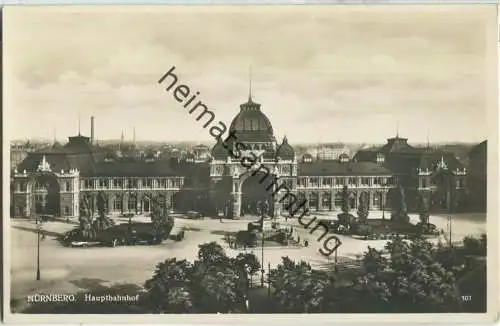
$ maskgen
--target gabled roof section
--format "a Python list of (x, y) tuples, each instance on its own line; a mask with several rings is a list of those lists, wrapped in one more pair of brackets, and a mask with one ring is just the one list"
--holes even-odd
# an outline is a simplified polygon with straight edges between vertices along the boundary
[(387, 139), (387, 144), (381, 147), (379, 151), (385, 154), (392, 153), (421, 153), (423, 149), (413, 147), (407, 143), (408, 139), (397, 136), (392, 138)]
[(464, 170), (464, 165), (455, 157), (453, 153), (442, 152), (440, 151), (436, 151), (434, 152), (429, 152), (425, 153), (421, 156), (421, 160), (419, 166), (420, 169), (424, 169), (435, 170), (440, 167), (444, 167), (448, 170), (452, 171), (459, 170)]

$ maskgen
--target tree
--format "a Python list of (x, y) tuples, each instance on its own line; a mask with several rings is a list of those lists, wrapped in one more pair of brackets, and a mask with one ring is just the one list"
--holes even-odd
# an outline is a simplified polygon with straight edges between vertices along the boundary
[(100, 191), (97, 196), (96, 206), (97, 206), (98, 215), (96, 219), (93, 224), (93, 227), (96, 233), (103, 230), (112, 225), (112, 221), (106, 216), (106, 196), (104, 192)]
[(367, 273), (377, 275), (385, 269), (387, 265), (387, 259), (383, 256), (383, 252), (371, 247), (368, 247), (368, 251), (365, 254), (363, 258), (363, 265)]
[(172, 258), (158, 264), (152, 278), (146, 281), (145, 288), (148, 292), (149, 302), (154, 307), (157, 312), (166, 313), (181, 313), (188, 312), (192, 309), (193, 303), (192, 292), (191, 294), (193, 268), (192, 264), (185, 260), (179, 260)]
[(164, 201), (163, 202), (155, 198), (151, 199), (151, 209), (150, 218), (153, 224), (154, 229), (156, 234), (160, 237), (164, 236), (169, 234), (172, 229), (174, 225), (174, 219), (169, 213), (168, 207)]
[(207, 269), (205, 273), (201, 274), (200, 278), (196, 280), (197, 285), (197, 290), (196, 298), (198, 305), (204, 313), (212, 313), (219, 312), (223, 313), (232, 312), (243, 312), (244, 297), (246, 290), (246, 284), (245, 279), (240, 277), (239, 272), (230, 266), (224, 265), (212, 266)]
[(425, 193), (420, 193), (418, 196), (418, 200), (417, 204), (420, 220), (421, 225), (425, 225), (429, 223), (429, 215), (430, 217), (429, 208), (429, 202), (428, 197)]
[(366, 192), (362, 192), (360, 196), (357, 214), (358, 214), (359, 221), (363, 223), (367, 223), (367, 218), (369, 214), (369, 200), (368, 195)]
[(406, 198), (404, 188), (399, 184), (395, 190), (391, 193), (393, 194), (392, 199), (392, 206), (394, 210), (391, 215), (391, 219), (396, 221), (405, 222), (409, 222), (409, 218), (407, 213), (407, 209)]
[(215, 241), (199, 245), (198, 257), (201, 262), (208, 266), (214, 266), (219, 264), (223, 264), (228, 262), (228, 258), (223, 248), (217, 243)]
[(341, 207), (342, 213), (341, 213), (337, 215), (339, 223), (344, 226), (346, 227), (352, 223), (355, 218), (354, 216), (349, 213), (349, 195), (347, 186), (344, 186), (341, 192), (341, 199), (342, 197)]
[(191, 264), (185, 260), (170, 259), (158, 264), (152, 278), (145, 283), (145, 288), (148, 292), (149, 304), (157, 312), (184, 313), (188, 312), (199, 313), (210, 313), (219, 312), (223, 313), (243, 311), (246, 291), (246, 279), (243, 274), (245, 270), (241, 268), (240, 262), (253, 262), (257, 257), (239, 256), (235, 259), (228, 258), (220, 246), (214, 242), (200, 245), (199, 255), (200, 259)]
[(80, 201), (79, 222), (80, 226), (79, 226), (82, 236), (90, 240), (94, 239), (96, 235), (93, 218), (92, 209), (91, 197), (88, 195), (84, 195)]
[(249, 271), (250, 276), (254, 274), (260, 270), (261, 266), (261, 265), (258, 259), (255, 255), (256, 254), (248, 253), (239, 253), (234, 259), (234, 265), (240, 270), (245, 270), (246, 274), (247, 270), (248, 267)]
[(296, 313), (313, 313), (329, 311), (332, 310), (334, 290), (334, 278), (326, 273), (322, 271), (313, 270), (309, 264), (303, 261), (298, 264), (292, 261), (287, 257), (282, 257), (282, 263), (270, 271), (270, 283), (274, 291), (272, 295), (275, 300), (277, 300), (283, 311), (279, 312)]
[(364, 258), (366, 272), (355, 280), (351, 287), (353, 299), (351, 303), (362, 300), (364, 306), (357, 306), (358, 310), (366, 312), (375, 312), (371, 310), (366, 311), (366, 306), (378, 312), (423, 313), (458, 312), (460, 307), (457, 292), (455, 278), (452, 272), (444, 268), (436, 259), (435, 254), (436, 248), (430, 243), (423, 239), (416, 239), (410, 243), (400, 238), (397, 238), (387, 244), (386, 249), (389, 253), (390, 259), (386, 261), (378, 258), (378, 254), (371, 250), (366, 253)]

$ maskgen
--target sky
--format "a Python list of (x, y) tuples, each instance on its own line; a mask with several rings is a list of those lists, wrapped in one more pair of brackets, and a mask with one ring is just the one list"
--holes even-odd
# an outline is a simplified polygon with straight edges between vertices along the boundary
[(415, 143), (443, 141), (479, 142), (487, 138), (497, 126), (496, 41), (496, 8), (492, 6), (399, 6), (246, 6), (92, 7), (21, 7), (4, 9), (4, 106), (6, 130), (10, 139), (49, 138), (65, 139), (78, 133), (79, 125), (82, 134), (90, 135), (90, 115), (95, 117), (97, 139), (119, 139), (122, 131), (126, 140), (131, 140), (134, 127), (137, 140), (171, 141), (210, 141), (212, 136), (156, 81), (173, 66), (180, 82), (199, 92), (198, 98), (216, 114), (216, 118), (228, 125), (248, 98), (251, 66), (252, 99), (259, 103), (273, 125), (275, 136), (280, 140), (286, 135), (290, 143), (319, 142), (347, 142), (382, 143), (397, 133)]

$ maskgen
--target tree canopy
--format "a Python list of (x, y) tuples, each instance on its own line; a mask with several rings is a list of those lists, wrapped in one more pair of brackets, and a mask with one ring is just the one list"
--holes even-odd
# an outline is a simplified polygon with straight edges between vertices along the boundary
[(235, 258), (228, 257), (222, 247), (213, 241), (199, 246), (198, 259), (191, 263), (185, 260), (169, 259), (157, 265), (156, 270), (152, 278), (145, 282), (145, 287), (148, 292), (150, 305), (154, 306), (155, 311), (165, 313), (213, 313), (244, 312), (248, 280), (251, 274), (259, 270), (260, 265), (256, 257), (252, 254), (240, 254)]
[(270, 273), (270, 283), (273, 290), (273, 297), (286, 313), (309, 313), (322, 312), (331, 310), (330, 306), (333, 302), (334, 286), (334, 278), (325, 272), (313, 270), (309, 264), (303, 261), (296, 263), (291, 260), (287, 257), (282, 257), (282, 264), (278, 265), (276, 269), (272, 269)]

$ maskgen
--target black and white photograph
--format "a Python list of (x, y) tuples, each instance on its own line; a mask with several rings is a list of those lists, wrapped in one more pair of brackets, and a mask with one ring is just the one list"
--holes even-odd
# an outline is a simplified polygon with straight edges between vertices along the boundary
[(382, 317), (407, 322), (455, 320), (485, 322), (498, 318), (498, 106), (497, 5), (347, 5), (33, 6), (3, 7), (4, 245), (4, 302), (7, 321), (37, 323), (51, 321), (117, 321), (124, 323), (152, 321), (201, 323), (293, 321), (312, 322), (317, 318), (330, 323), (346, 319), (372, 321)]

